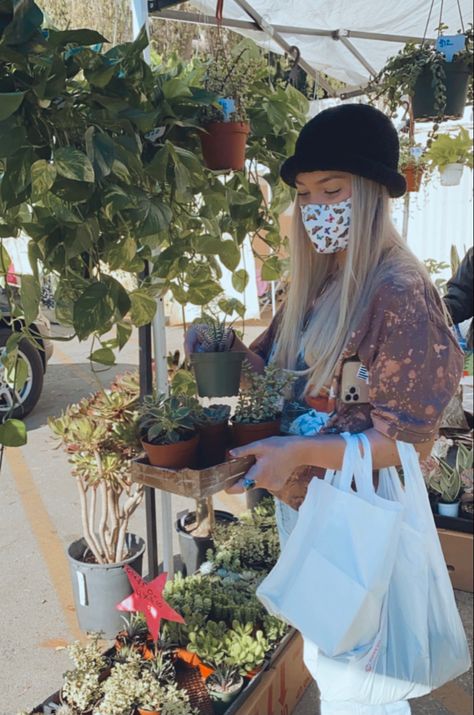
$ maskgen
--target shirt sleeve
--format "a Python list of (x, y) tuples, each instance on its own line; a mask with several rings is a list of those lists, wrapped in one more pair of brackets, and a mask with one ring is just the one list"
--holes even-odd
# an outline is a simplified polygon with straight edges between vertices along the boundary
[(435, 290), (421, 280), (409, 290), (392, 287), (379, 294), (372, 317), (370, 335), (360, 346), (359, 356), (369, 370), (369, 400), (371, 407), (371, 417), (374, 428), (391, 439), (415, 443), (429, 442), (436, 434), (444, 410), (456, 391), (463, 370), (463, 355), (444, 317), (440, 300)]
[(276, 313), (267, 329), (252, 342), (249, 347), (250, 350), (263, 358), (266, 364), (268, 363), (276, 337), (283, 313), (284, 306), (281, 306)]

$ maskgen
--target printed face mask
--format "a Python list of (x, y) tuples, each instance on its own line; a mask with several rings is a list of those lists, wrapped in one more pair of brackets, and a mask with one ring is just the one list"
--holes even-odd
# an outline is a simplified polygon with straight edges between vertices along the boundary
[(341, 202), (332, 204), (309, 204), (301, 206), (301, 213), (304, 226), (309, 237), (318, 253), (334, 253), (347, 249), (349, 230), (351, 218), (351, 198)]

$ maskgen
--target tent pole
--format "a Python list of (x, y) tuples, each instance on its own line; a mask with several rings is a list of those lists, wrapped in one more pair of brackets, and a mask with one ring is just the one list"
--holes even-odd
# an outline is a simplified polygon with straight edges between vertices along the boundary
[(347, 31), (341, 30), (338, 34), (338, 38), (341, 42), (372, 76), (375, 77), (377, 74), (377, 72), (357, 49), (349, 39), (343, 34)]
[[(157, 300), (156, 312), (152, 322), (153, 346), (154, 350), (157, 391), (166, 393), (168, 389), (166, 336), (164, 306), (163, 298), (160, 296)], [(163, 551), (163, 569), (172, 577), (174, 573), (173, 546), (172, 537), (172, 501), (170, 493), (161, 491), (161, 508)], [(136, 37), (144, 25), (148, 28), (149, 21), (147, 0), (132, 0), (131, 5), (133, 25), (133, 36)], [(155, 565), (157, 561), (156, 536), (157, 527), (156, 520), (156, 508), (149, 508), (147, 503), (146, 517), (147, 521), (147, 535), (153, 534), (152, 545), (148, 544), (148, 549), (156, 552), (149, 555), (149, 561), (151, 565), (150, 576), (154, 576)], [(148, 46), (144, 52), (144, 60), (150, 64), (150, 47)], [(147, 359), (151, 362), (152, 356), (149, 343), (145, 351)], [(151, 496), (148, 496), (147, 500), (151, 502)], [(153, 494), (153, 502), (156, 495)]]

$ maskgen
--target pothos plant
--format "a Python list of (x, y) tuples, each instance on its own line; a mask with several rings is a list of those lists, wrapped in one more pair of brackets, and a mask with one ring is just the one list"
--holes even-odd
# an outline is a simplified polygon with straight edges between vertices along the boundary
[[(6, 288), (16, 334), (7, 342), (7, 354), (16, 350), (20, 337), (31, 336), (27, 327), (37, 315), (40, 298), (39, 264), (60, 278), (55, 296), (57, 317), (80, 341), (94, 335), (100, 343), (90, 356), (96, 361), (112, 364), (115, 350), (124, 347), (133, 327), (148, 324), (155, 313), (155, 297), (170, 289), (177, 302), (204, 305), (220, 294), (221, 265), (234, 272), (240, 262), (240, 248), (246, 236), (261, 236), (275, 252), (264, 263), (263, 278), (278, 278), (280, 236), (278, 216), (291, 200), (291, 194), (278, 177), (281, 160), (293, 150), (295, 139), (306, 118), (307, 102), (291, 85), (286, 89), (257, 73), (252, 79), (248, 115), (252, 128), (246, 169), (224, 180), (204, 168), (198, 134), (201, 111), (216, 102), (216, 96), (202, 87), (208, 60), (196, 59), (186, 65), (175, 58), (150, 68), (141, 57), (148, 41), (143, 30), (134, 42), (103, 50), (104, 37), (90, 29), (61, 31), (43, 26), (43, 14), (34, 0), (1, 0), (0, 11), (0, 238), (25, 233), (30, 237), (29, 254), (34, 275), (24, 280), (18, 297)], [(129, 291), (111, 273), (117, 271), (139, 276), (148, 260), (151, 272)], [(11, 259), (1, 245), (0, 277), (6, 275)], [(261, 188), (261, 177), (270, 185), (273, 200), (270, 207)], [(233, 283), (241, 291), (244, 277), (236, 272)], [(114, 338), (103, 337), (114, 328)]]

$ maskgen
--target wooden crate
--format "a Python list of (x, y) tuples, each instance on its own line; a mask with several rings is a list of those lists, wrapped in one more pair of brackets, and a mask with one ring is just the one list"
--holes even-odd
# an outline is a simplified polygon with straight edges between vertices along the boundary
[(211, 496), (229, 487), (243, 476), (255, 462), (254, 457), (248, 457), (230, 460), (222, 464), (203, 469), (196, 469), (186, 468), (178, 470), (172, 470), (150, 465), (146, 458), (142, 458), (132, 461), (131, 476), (134, 482), (183, 496), (201, 499)]
[(460, 532), (437, 528), (441, 544), (454, 589), (473, 592), (473, 535)]

